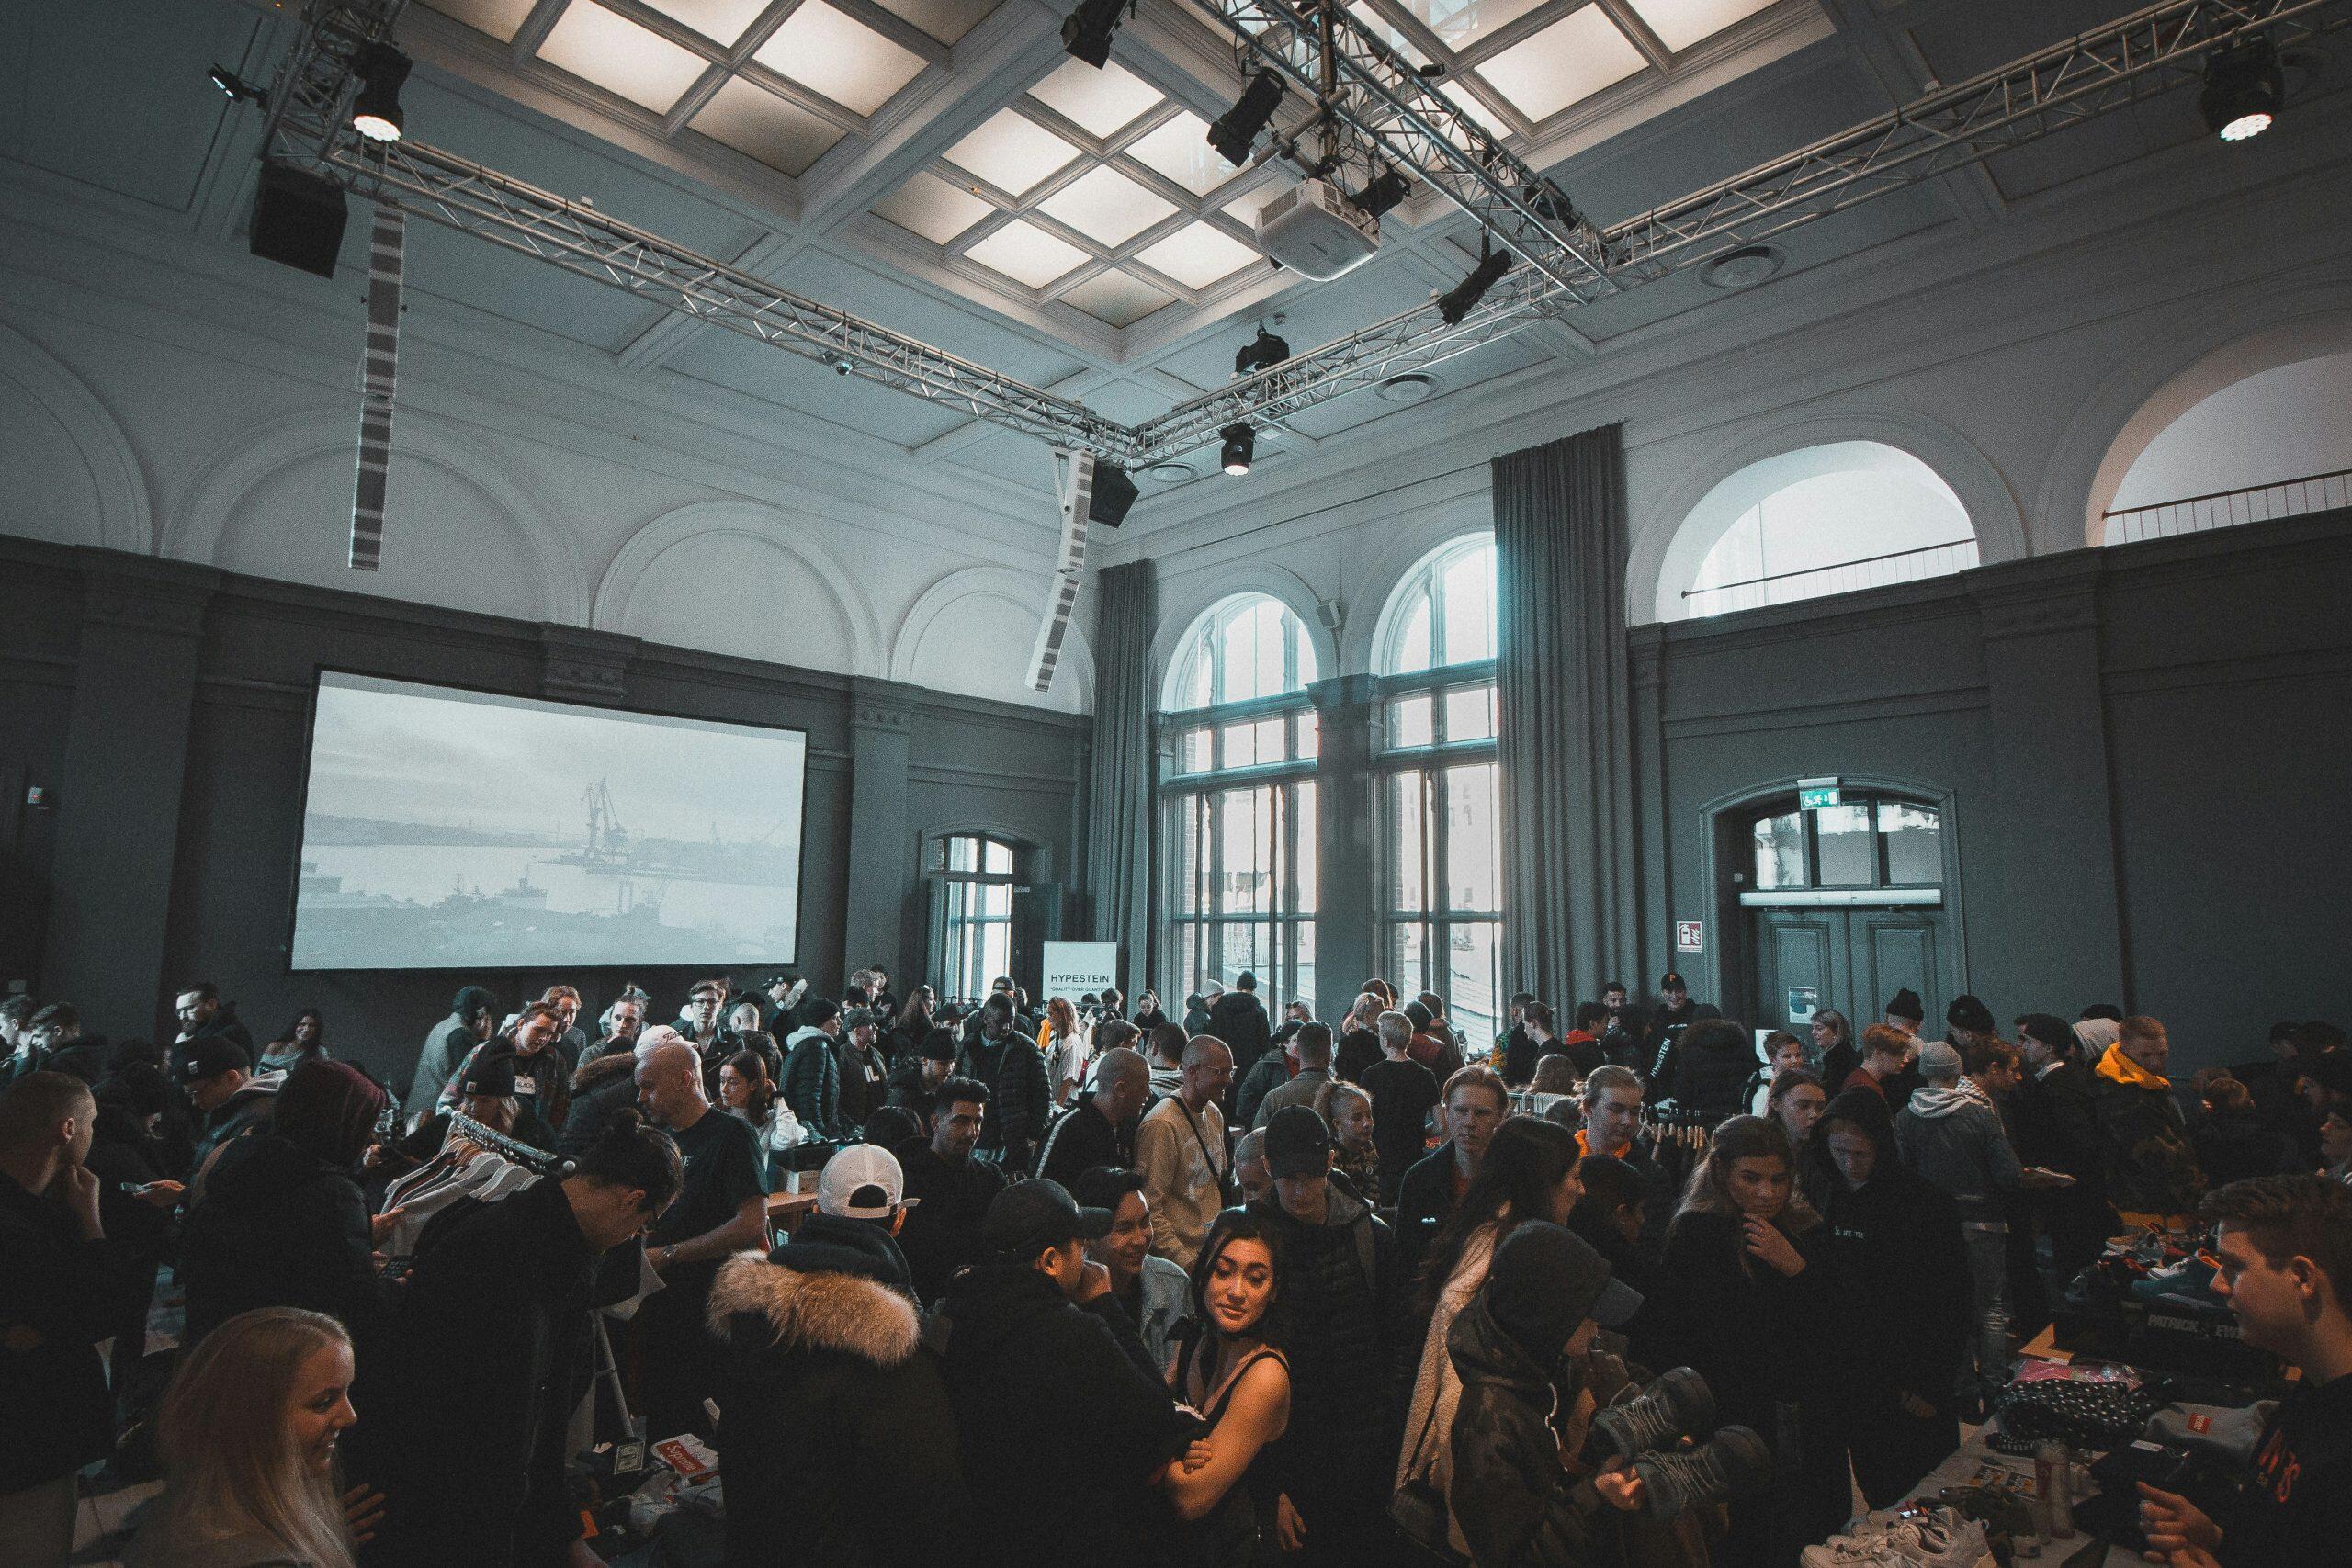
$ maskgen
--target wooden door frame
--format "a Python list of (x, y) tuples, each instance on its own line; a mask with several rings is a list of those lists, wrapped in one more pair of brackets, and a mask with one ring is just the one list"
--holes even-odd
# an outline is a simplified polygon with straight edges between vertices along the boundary
[[(1732, 869), (1746, 871), (1750, 864), (1746, 843), (1737, 831), (1763, 803), (1798, 794), (1798, 775), (1790, 775), (1720, 795), (1700, 806), (1700, 870), (1705, 907), (1717, 933), (1693, 966), (1707, 989), (1692, 992), (1728, 1009), (1721, 998), (1756, 994), (1757, 956), (1750, 949), (1746, 907), (1739, 904), (1740, 886), (1728, 880)], [(1961, 817), (1956, 791), (1929, 780), (1871, 773), (1838, 773), (1841, 786), (1860, 792), (1898, 796), (1938, 811), (1943, 867), (1941, 908), (1947, 913), (1944, 956), (1950, 960), (1957, 995), (1971, 989), (1967, 953), (1967, 928), (1962, 897)], [(1857, 1035), (1870, 1020), (1852, 1020)]]

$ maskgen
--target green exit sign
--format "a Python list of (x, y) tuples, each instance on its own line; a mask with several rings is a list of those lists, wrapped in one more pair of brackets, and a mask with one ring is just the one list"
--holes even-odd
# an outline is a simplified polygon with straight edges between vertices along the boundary
[(1832, 778), (1799, 780), (1800, 809), (1815, 810), (1839, 806), (1842, 800), (1839, 780)]

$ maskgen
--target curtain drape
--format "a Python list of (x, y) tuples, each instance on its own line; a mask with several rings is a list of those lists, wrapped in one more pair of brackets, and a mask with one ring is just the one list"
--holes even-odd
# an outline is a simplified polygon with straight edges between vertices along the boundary
[(1153, 564), (1148, 560), (1104, 569), (1099, 575), (1099, 608), (1096, 635), (1097, 675), (1088, 798), (1089, 862), (1085, 879), (1095, 938), (1122, 943), (1123, 972), (1129, 998), (1146, 983), (1149, 968), (1151, 931), (1150, 847), (1154, 780), (1154, 696), (1150, 676), (1150, 646), (1156, 625), (1156, 581)]
[(1491, 465), (1498, 579), (1498, 688), (1508, 989), (1528, 989), (1562, 1010), (1594, 996), (1610, 977), (1642, 985), (1637, 941), (1629, 664), (1624, 592), (1628, 548), (1622, 426), (1609, 425), (1500, 457)]

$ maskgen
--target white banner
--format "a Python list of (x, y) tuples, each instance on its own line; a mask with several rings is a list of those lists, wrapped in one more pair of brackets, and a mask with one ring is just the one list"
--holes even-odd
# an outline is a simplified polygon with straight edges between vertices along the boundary
[(1043, 944), (1043, 975), (1040, 995), (1044, 1000), (1060, 997), (1076, 1003), (1082, 995), (1115, 987), (1120, 948), (1116, 942), (1046, 941)]

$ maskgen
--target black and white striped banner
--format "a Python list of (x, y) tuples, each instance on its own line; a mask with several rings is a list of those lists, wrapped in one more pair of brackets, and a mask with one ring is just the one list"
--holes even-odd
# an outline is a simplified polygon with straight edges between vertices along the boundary
[(355, 570), (377, 571), (380, 561), (394, 403), (395, 378), (403, 284), (405, 214), (397, 208), (379, 204), (375, 212), (369, 266), (368, 321), (363, 370), (363, 398), (348, 566)]
[(1096, 458), (1093, 453), (1056, 451), (1054, 457), (1057, 492), (1062, 522), (1060, 553), (1049, 586), (1049, 598), (1032, 656), (1029, 682), (1035, 691), (1047, 691), (1052, 682), (1083, 573)]

